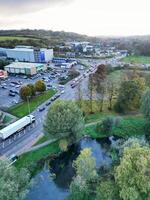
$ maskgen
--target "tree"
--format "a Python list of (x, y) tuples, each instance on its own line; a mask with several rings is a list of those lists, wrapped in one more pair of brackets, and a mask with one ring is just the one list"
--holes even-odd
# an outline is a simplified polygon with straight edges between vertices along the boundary
[(35, 96), (36, 92), (35, 86), (32, 84), (30, 84), (26, 85), (30, 88), (31, 92), (31, 96)]
[(90, 113), (93, 113), (93, 98), (95, 91), (94, 85), (93, 74), (91, 74), (89, 75), (88, 88), (89, 92), (88, 93), (90, 105)]
[(117, 92), (117, 85), (115, 81), (113, 80), (115, 79), (109, 78), (107, 80), (107, 92), (109, 105), (108, 108), (110, 110), (112, 110), (112, 103), (113, 99), (115, 96)]
[(0, 200), (20, 200), (24, 199), (26, 193), (29, 186), (30, 178), (30, 176), (27, 170), (26, 169), (22, 169), (19, 171), (13, 166), (9, 166), (9, 163), (6, 161), (4, 161), (0, 160)]
[(130, 147), (126, 149), (125, 150), (119, 166), (116, 168), (115, 175), (115, 181), (119, 188), (119, 192), (121, 199), (126, 200), (149, 200), (150, 198), (150, 148), (148, 147), (141, 147), (139, 144), (135, 143)]
[(73, 139), (78, 139), (76, 138), (80, 137), (84, 127), (84, 122), (83, 118), (82, 113), (76, 104), (72, 102), (68, 102), (58, 101), (52, 105), (48, 111), (47, 117), (45, 122), (44, 127), (45, 133), (49, 135), (50, 138), (58, 138), (69, 137)]
[(35, 83), (35, 88), (37, 92), (44, 92), (46, 90), (46, 86), (44, 82), (45, 81), (39, 80)]
[(143, 114), (148, 121), (150, 121), (150, 89), (146, 91), (142, 98), (141, 102), (142, 102), (141, 106), (141, 110)]
[(112, 129), (113, 129), (114, 121), (115, 121), (112, 117), (108, 117), (101, 122), (103, 123), (97, 124), (97, 132), (102, 133), (100, 134), (109, 135), (107, 136), (111, 135)]
[(76, 174), (82, 178), (82, 180), (89, 181), (96, 177), (97, 173), (96, 175), (96, 162), (94, 157), (92, 157), (92, 153), (90, 149), (86, 148), (87, 149), (82, 150), (80, 154), (76, 160), (73, 165), (76, 171)]
[(126, 81), (122, 82), (121, 86), (119, 90), (119, 93), (117, 101), (115, 105), (115, 110), (118, 112), (125, 113), (127, 111), (133, 111), (137, 109), (137, 107), (138, 109), (140, 105), (140, 101), (141, 99), (142, 93), (138, 85), (132, 80), (133, 81)]
[(69, 199), (74, 200), (90, 200), (90, 185), (89, 183), (93, 181), (97, 177), (96, 168), (96, 163), (95, 159), (92, 155), (92, 154), (91, 150), (87, 148), (87, 149), (82, 150), (76, 161), (74, 161), (73, 165), (76, 171), (76, 176), (73, 180), (70, 186), (70, 190), (71, 194)]
[(23, 86), (22, 88), (21, 86), (20, 92), (20, 96), (23, 100), (27, 101), (29, 97), (30, 98), (32, 96), (32, 92), (29, 86)]
[(81, 85), (81, 83), (79, 83), (77, 87), (77, 95), (76, 93), (77, 100), (77, 104), (81, 110), (82, 107), (83, 97), (83, 95)]
[(106, 65), (102, 65), (104, 64), (100, 65), (99, 65), (96, 72), (93, 75), (95, 88), (97, 95), (99, 110), (101, 112), (103, 111), (103, 107), (104, 99), (106, 91), (106, 84), (107, 70)]
[(96, 193), (96, 200), (118, 200), (120, 199), (119, 196), (118, 190), (114, 180), (110, 180), (112, 179), (108, 180), (101, 180), (101, 181), (97, 188)]

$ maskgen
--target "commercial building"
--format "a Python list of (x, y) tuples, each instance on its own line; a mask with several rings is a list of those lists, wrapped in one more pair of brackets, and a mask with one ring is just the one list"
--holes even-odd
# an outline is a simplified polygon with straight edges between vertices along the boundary
[(36, 48), (29, 46), (17, 46), (13, 49), (6, 49), (6, 53), (7, 57), (8, 58), (16, 60), (23, 62), (28, 62), (43, 63), (51, 61), (53, 58), (53, 49), (49, 49), (41, 48), (43, 49), (37, 48)]
[(44, 71), (48, 68), (47, 67), (45, 64), (39, 63), (31, 63), (19, 62), (16, 62), (12, 63), (4, 67), (7, 72), (11, 74), (18, 74), (33, 75), (38, 73), (39, 72)]
[(7, 71), (1, 70), (0, 71), (0, 79), (5, 79), (9, 76), (8, 75)]

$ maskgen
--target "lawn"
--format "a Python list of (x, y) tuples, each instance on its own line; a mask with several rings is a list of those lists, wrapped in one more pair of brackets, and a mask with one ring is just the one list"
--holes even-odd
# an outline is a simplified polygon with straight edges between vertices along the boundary
[(60, 142), (54, 142), (56, 143), (49, 144), (49, 145), (42, 148), (38, 150), (34, 151), (24, 154), (21, 156), (19, 158), (15, 164), (15, 167), (16, 165), (17, 169), (19, 169), (23, 167), (29, 168), (30, 166), (35, 165), (36, 165), (38, 161), (39, 161), (43, 158), (49, 156), (51, 156), (60, 152), (59, 144), (58, 143)]
[(17, 36), (0, 36), (0, 41), (14, 40), (23, 40), (32, 39), (36, 39), (34, 38), (25, 37)]
[[(145, 128), (146, 121), (142, 116), (138, 115), (136, 116), (122, 116), (119, 124), (118, 125), (113, 127), (111, 135), (115, 135), (123, 137), (141, 136), (145, 134)], [(97, 134), (96, 128), (97, 124), (93, 124), (93, 125), (88, 126), (85, 128), (85, 132), (88, 136), (89, 135), (94, 138), (98, 138), (105, 137), (106, 135), (98, 133)], [(110, 116), (109, 114), (108, 116)], [(103, 119), (102, 117), (101, 119)]]
[[(53, 90), (49, 90), (37, 96), (29, 101), (30, 108), (30, 112), (34, 111), (37, 107), (46, 101), (54, 95), (57, 92)], [(23, 103), (18, 104), (8, 109), (8, 112), (17, 117), (20, 118), (29, 114), (28, 104), (27, 102), (23, 102)]]
[(135, 63), (146, 64), (150, 64), (150, 57), (148, 56), (130, 56), (123, 58), (122, 62), (123, 61), (129, 63)]

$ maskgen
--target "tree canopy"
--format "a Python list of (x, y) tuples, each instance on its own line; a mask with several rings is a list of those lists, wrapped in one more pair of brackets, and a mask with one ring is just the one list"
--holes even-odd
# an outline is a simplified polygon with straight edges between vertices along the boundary
[(0, 161), (0, 200), (20, 200), (24, 199), (24, 197), (26, 193), (29, 186), (29, 182), (30, 178), (28, 171), (24, 169), (22, 169), (19, 171), (13, 166), (9, 166), (9, 163), (4, 161)]
[(126, 81), (122, 82), (119, 92), (118, 98), (117, 101), (115, 105), (115, 109), (117, 112), (121, 112), (124, 113), (128, 111), (133, 111), (137, 109), (138, 107), (139, 109), (141, 97), (142, 96), (142, 92), (138, 84), (136, 84), (136, 82), (132, 80), (128, 80), (130, 81)]
[(44, 92), (46, 90), (46, 86), (43, 80), (38, 80), (35, 84), (36, 91), (39, 92)]
[(145, 117), (146, 118), (147, 118), (149, 122), (150, 120), (150, 88), (149, 91), (148, 89), (144, 95), (143, 95), (142, 99), (141, 103), (142, 102), (141, 106), (141, 110)]
[(80, 137), (84, 127), (84, 122), (83, 118), (82, 113), (76, 104), (72, 102), (57, 101), (49, 108), (46, 120), (44, 126), (45, 133), (49, 135), (50, 138), (59, 138), (66, 137), (70, 136), (70, 138), (76, 139), (79, 137)]
[(115, 180), (119, 188), (119, 192), (120, 196), (123, 200), (149, 200), (150, 198), (150, 148), (148, 147), (141, 147), (137, 142), (130, 147), (126, 149), (125, 150), (119, 166), (116, 168), (115, 175)]

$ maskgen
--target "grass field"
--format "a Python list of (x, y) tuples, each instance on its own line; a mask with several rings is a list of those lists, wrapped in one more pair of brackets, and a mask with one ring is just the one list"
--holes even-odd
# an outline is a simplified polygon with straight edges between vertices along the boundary
[(146, 56), (130, 56), (123, 58), (122, 62), (123, 61), (129, 63), (135, 63), (146, 64), (150, 64), (150, 57)]
[[(30, 107), (30, 112), (34, 111), (35, 109), (47, 100), (53, 96), (53, 95), (57, 92), (53, 90), (49, 90), (45, 92), (40, 95), (36, 96), (35, 98), (31, 99), (29, 103)], [(17, 117), (20, 118), (29, 114), (28, 102), (27, 104), (27, 102), (23, 102), (23, 103), (18, 104), (8, 109), (8, 112)]]
[(58, 142), (54, 142), (56, 143), (53, 143), (38, 150), (34, 151), (24, 154), (21, 156), (20, 156), (18, 160), (15, 164), (15, 167), (16, 165), (17, 169), (19, 169), (23, 167), (25, 167), (29, 168), (32, 164), (35, 165), (36, 165), (37, 162), (41, 159), (45, 157), (50, 156), (54, 154), (56, 154), (60, 152), (60, 150)]
[[(141, 136), (145, 134), (145, 127), (146, 121), (142, 116), (138, 115), (136, 116), (122, 116), (119, 125), (115, 127), (113, 127), (111, 135), (115, 135), (123, 137), (128, 137), (137, 136)], [(89, 135), (94, 138), (99, 138), (107, 136), (101, 133), (97, 133), (96, 128), (97, 124), (93, 124), (85, 128), (85, 132), (88, 136)], [(103, 118), (102, 118), (101, 118), (100, 122)], [(109, 114), (107, 117), (110, 116)], [(98, 119), (96, 120), (98, 121)]]
[(17, 36), (0, 36), (0, 41), (13, 40), (23, 40), (32, 39), (36, 39), (34, 38), (23, 37), (19, 36), (21, 37)]

